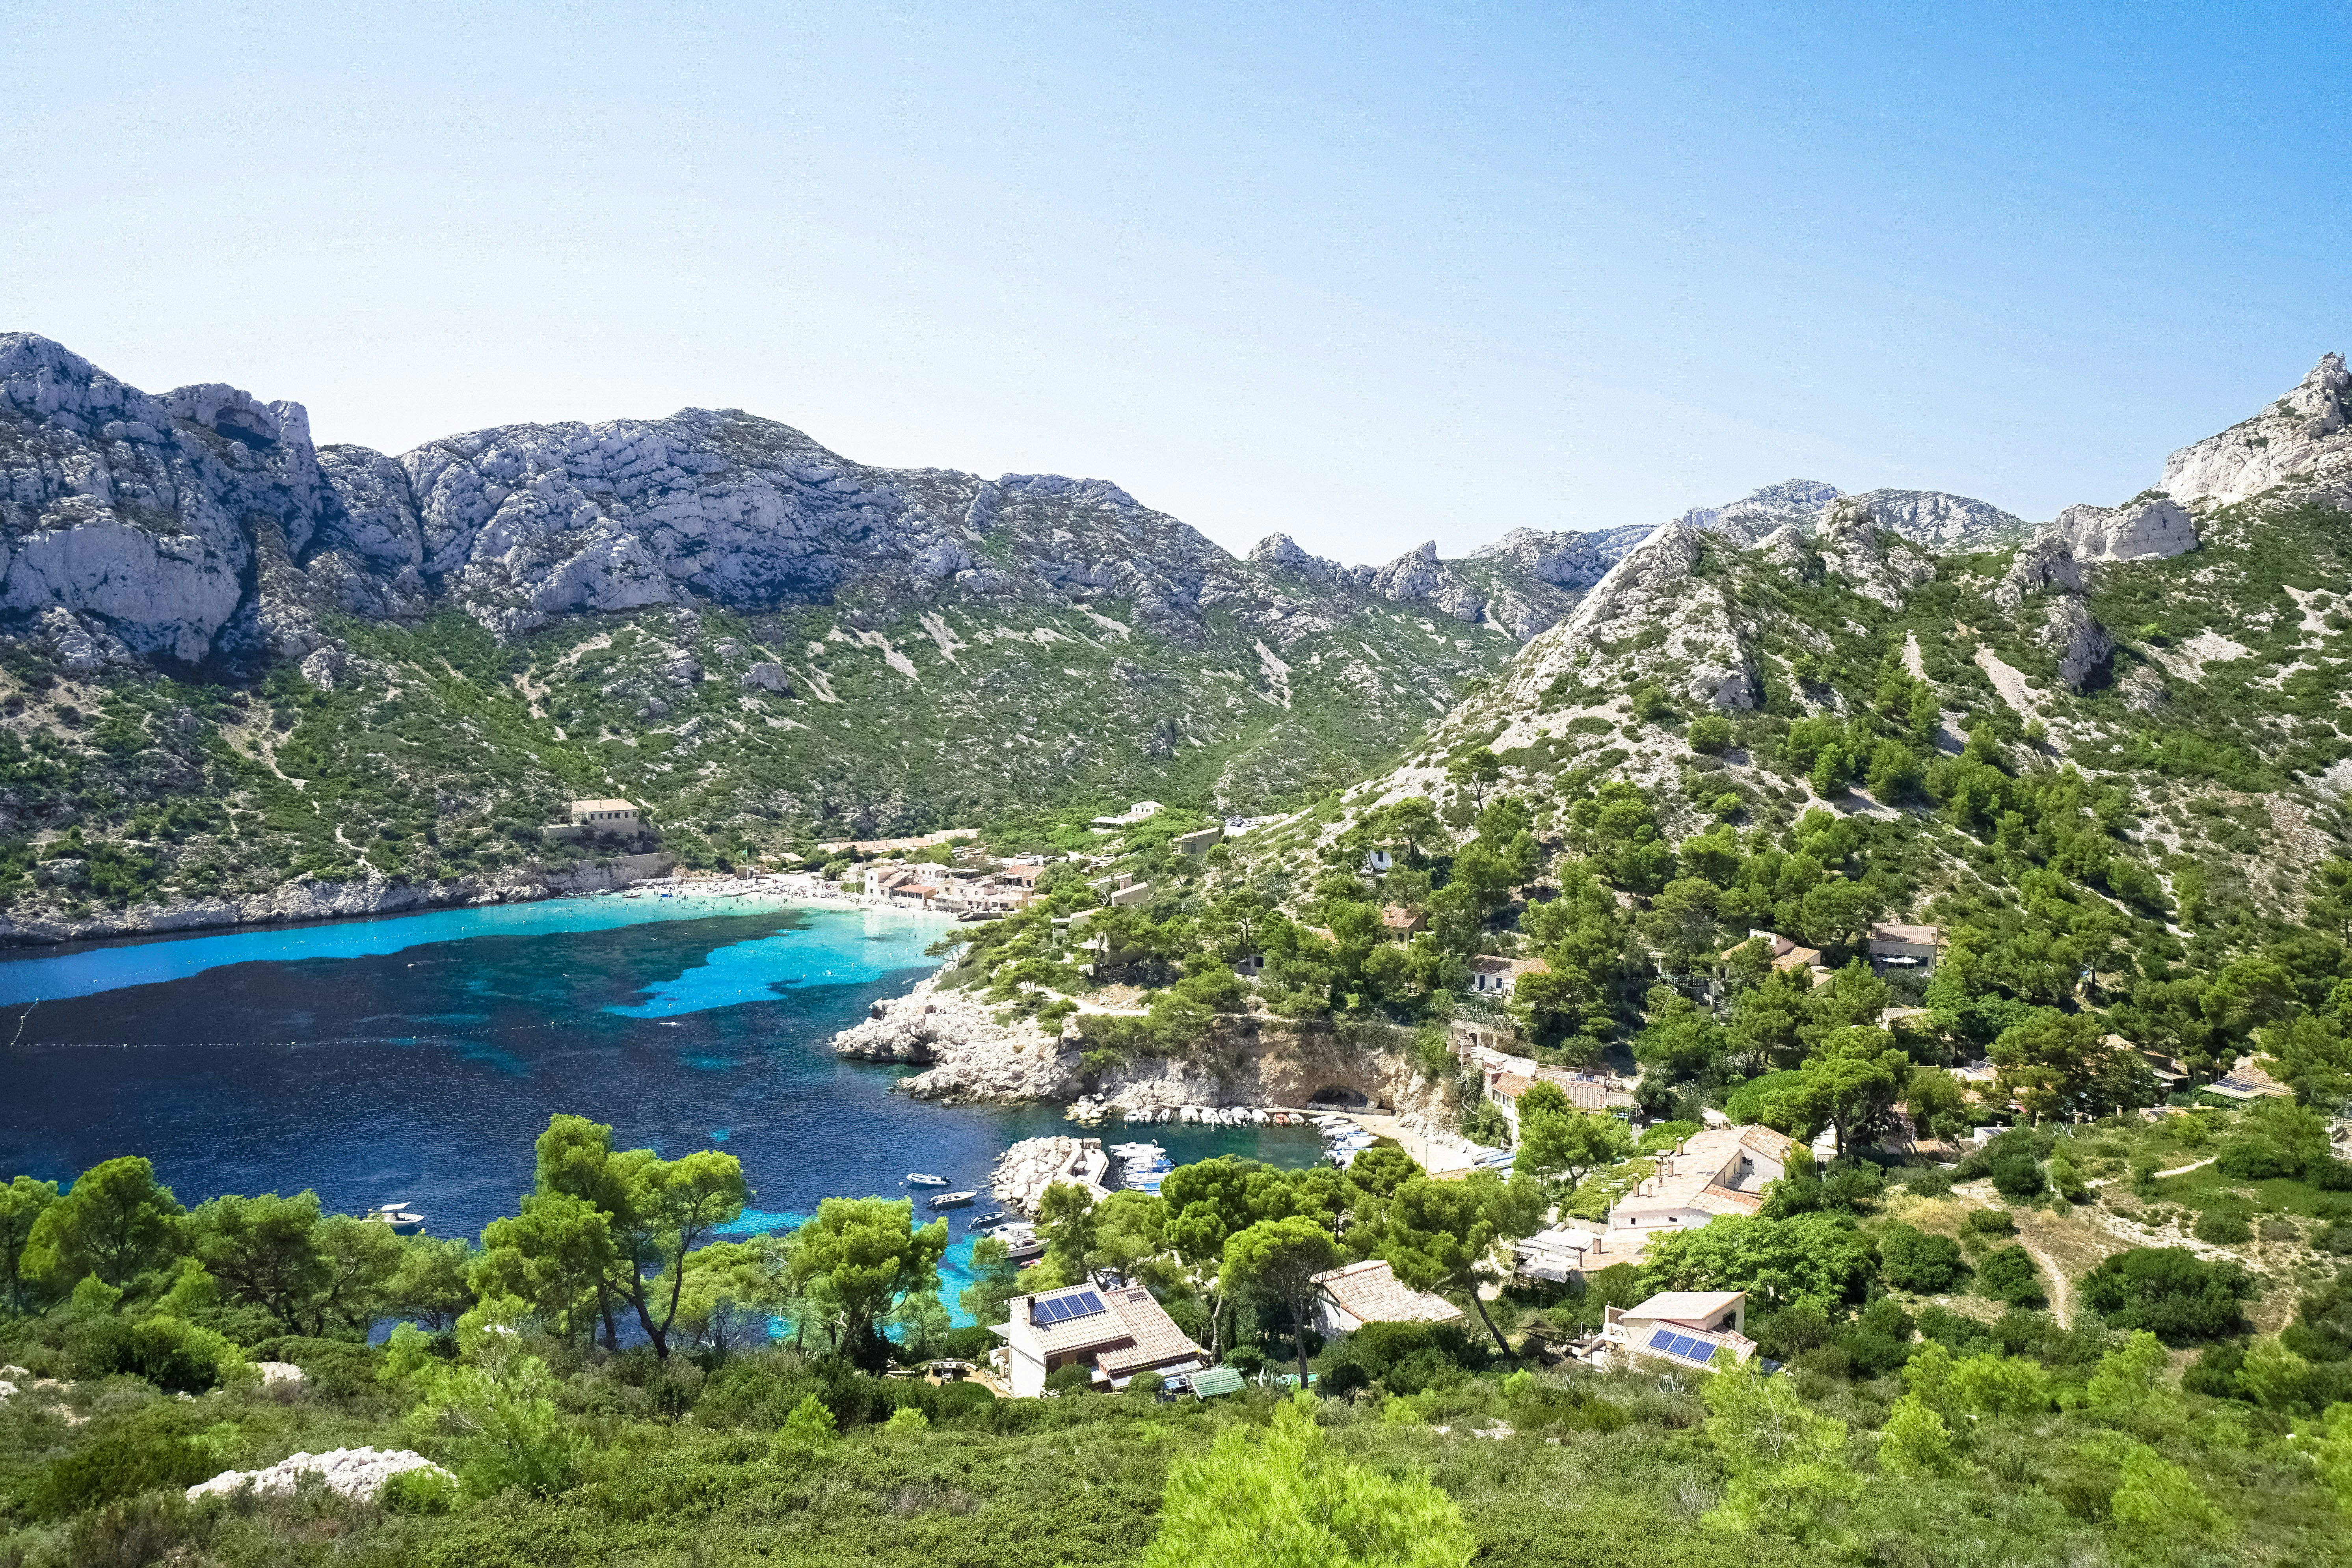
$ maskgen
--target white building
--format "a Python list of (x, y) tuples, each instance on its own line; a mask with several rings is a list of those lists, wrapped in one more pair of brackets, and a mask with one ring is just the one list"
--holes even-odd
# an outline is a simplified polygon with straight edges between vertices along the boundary
[(1738, 1362), (1744, 1363), (1757, 1352), (1757, 1344), (1744, 1335), (1745, 1292), (1676, 1292), (1658, 1293), (1632, 1309), (1604, 1308), (1602, 1336), (1615, 1352), (1630, 1357), (1657, 1357), (1711, 1371), (1717, 1351), (1728, 1349)]
[(1549, 973), (1549, 965), (1542, 959), (1511, 959), (1482, 954), (1468, 961), (1473, 993), (1483, 994), (1508, 996), (1514, 993), (1519, 979), (1530, 973)]
[(1792, 1163), (1811, 1158), (1794, 1139), (1760, 1125), (1706, 1128), (1690, 1137), (1675, 1151), (1658, 1159), (1656, 1171), (1610, 1208), (1610, 1228), (1692, 1229), (1705, 1225), (1719, 1215), (1755, 1215), (1760, 1210), (1763, 1187), (1785, 1175)]
[(1015, 1397), (1036, 1397), (1044, 1392), (1048, 1374), (1066, 1365), (1088, 1366), (1096, 1389), (1123, 1389), (1134, 1375), (1148, 1370), (1166, 1374), (1196, 1371), (1207, 1364), (1207, 1353), (1185, 1335), (1145, 1288), (1134, 1287), (1103, 1289), (1087, 1284), (1010, 1300), (1009, 1321), (991, 1327), (1005, 1342), (1006, 1372)]

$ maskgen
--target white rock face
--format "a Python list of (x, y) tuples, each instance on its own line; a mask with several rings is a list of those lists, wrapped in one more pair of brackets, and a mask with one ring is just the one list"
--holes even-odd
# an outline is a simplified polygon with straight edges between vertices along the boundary
[(2030, 533), (2029, 523), (1986, 501), (1944, 492), (1881, 488), (1854, 498), (1869, 509), (1878, 524), (1938, 554), (1967, 553), (2016, 542)]
[(1492, 543), (1473, 552), (1472, 560), (1510, 560), (1538, 580), (1566, 590), (1580, 591), (1599, 581), (1614, 559), (1604, 559), (1593, 535), (1567, 531), (1549, 531), (1522, 527), (1511, 530)]
[(1832, 503), (1824, 515), (1816, 544), (1827, 572), (1846, 581), (1858, 594), (1898, 609), (1908, 592), (1934, 579), (1937, 572), (1931, 557), (1905, 540), (1882, 538), (1882, 525), (1868, 502), (1860, 498), (1846, 498)]
[(248, 1486), (258, 1495), (285, 1495), (294, 1492), (306, 1476), (319, 1476), (326, 1489), (350, 1499), (373, 1499), (393, 1476), (413, 1470), (426, 1470), (454, 1483), (451, 1473), (411, 1450), (335, 1449), (322, 1454), (298, 1453), (274, 1466), (253, 1471), (230, 1470), (186, 1489), (189, 1502), (208, 1496), (231, 1496)]
[(1689, 528), (1727, 534), (1744, 545), (1756, 543), (1784, 522), (1808, 523), (1842, 494), (1835, 487), (1817, 480), (1793, 479), (1760, 488), (1747, 496), (1717, 507), (1694, 507), (1675, 520)]
[(1456, 711), (1459, 718), (1498, 706), (1507, 710), (1533, 710), (1549, 685), (1561, 675), (1590, 681), (1655, 675), (1681, 699), (1728, 710), (1750, 710), (1758, 701), (1759, 681), (1744, 628), (1735, 620), (1720, 587), (1694, 576), (1702, 543), (1698, 529), (1679, 521), (1662, 528), (1617, 563), (1595, 584), (1568, 620), (1530, 642), (1498, 688), (1498, 702), (1474, 702)]
[(1679, 521), (1706, 531), (1723, 533), (1748, 546), (1758, 545), (1781, 526), (1793, 526), (1801, 533), (1812, 533), (1825, 525), (1836, 501), (1859, 502), (1867, 508), (1878, 525), (1937, 553), (1963, 553), (2015, 542), (2030, 531), (2025, 521), (1986, 501), (1945, 492), (1895, 489), (1877, 489), (1854, 498), (1822, 481), (1790, 479), (1718, 507), (1692, 508)]
[(2069, 541), (2055, 532), (2046, 531), (2037, 535), (2018, 552), (2008, 573), (1993, 591), (1992, 599), (2006, 613), (2014, 614), (2026, 596), (2050, 587), (2078, 594), (2084, 591), (2084, 579)]
[(913, 1096), (949, 1101), (1050, 1099), (1076, 1090), (1076, 1054), (1061, 1037), (1050, 1036), (1026, 1018), (1007, 1026), (996, 1025), (988, 1008), (969, 992), (939, 990), (934, 980), (925, 979), (904, 997), (875, 1003), (870, 1018), (835, 1036), (833, 1047), (838, 1055), (867, 1060), (923, 1066), (929, 1069), (905, 1081), (904, 1088)]
[[(836, 456), (798, 430), (734, 410), (686, 409), (666, 419), (516, 426), (450, 436), (396, 458), (356, 447), (314, 447), (302, 407), (208, 384), (155, 396), (127, 386), (47, 338), (0, 333), (0, 633), (17, 629), (55, 606), (72, 613), (102, 650), (112, 637), (140, 659), (302, 660), (333, 640), (320, 629), (325, 612), (408, 620), (452, 603), (502, 637), (564, 615), (709, 603), (740, 610), (826, 602), (853, 579), (882, 605), (962, 594), (1125, 598), (1135, 622), (1184, 640), (1199, 637), (1208, 611), (1229, 606), (1282, 646), (1387, 598), (1529, 637), (1568, 608), (1550, 583), (1502, 558), (1466, 576), (1423, 550), (1378, 569), (1322, 562), (1279, 535), (1243, 563), (1190, 527), (1101, 479), (870, 468)], [(1298, 594), (1300, 576), (1346, 594)]]
[(1557, 622), (1569, 601), (1544, 590), (1580, 588), (1601, 574), (1599, 558), (1581, 535), (1520, 529), (1463, 562), (1442, 561), (1433, 540), (1380, 567), (1354, 566), (1308, 553), (1284, 532), (1270, 535), (1251, 550), (1249, 563), (1272, 574), (1292, 575), (1398, 605), (1425, 605), (1438, 613), (1464, 623), (1498, 626), (1524, 642)]
[(2334, 495), (2339, 504), (2352, 504), (2352, 376), (2341, 353), (2329, 353), (2293, 389), (2252, 418), (2171, 454), (2165, 465), (2161, 488), (2179, 502), (2229, 505), (2304, 475), (2311, 487)]
[(2114, 646), (2111, 637), (2088, 609), (2083, 597), (2070, 594), (2054, 596), (2037, 640), (2057, 658), (2062, 677), (2070, 687), (2079, 690), (2088, 677), (2111, 655)]
[(758, 661), (749, 666), (739, 678), (740, 685), (747, 689), (758, 689), (776, 693), (788, 693), (791, 689), (787, 673), (782, 666), (772, 661)]
[(2198, 548), (2199, 539), (2195, 523), (2186, 510), (2170, 496), (2152, 491), (2114, 509), (2075, 504), (2063, 510), (2046, 531), (2064, 542), (2074, 559), (2084, 563), (2124, 562), (2172, 557)]
[[(2084, 596), (2084, 576), (2068, 536), (2054, 526), (2036, 535), (2019, 553), (1990, 595), (1999, 609), (2032, 626), (2034, 639), (2056, 657), (2063, 679), (2076, 690), (2113, 652), (2113, 639), (2089, 610)], [(2036, 616), (2029, 602), (2045, 595), (2048, 605)]]

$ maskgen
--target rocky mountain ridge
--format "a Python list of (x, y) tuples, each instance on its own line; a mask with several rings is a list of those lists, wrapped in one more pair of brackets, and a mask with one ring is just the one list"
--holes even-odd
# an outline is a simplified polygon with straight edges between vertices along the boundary
[(1525, 570), (1508, 551), (1465, 569), (1426, 546), (1378, 568), (1320, 562), (1277, 533), (1243, 560), (1107, 480), (877, 468), (843, 458), (793, 427), (733, 410), (687, 409), (667, 419), (515, 426), (451, 436), (395, 457), (352, 446), (313, 447), (304, 408), (213, 384), (150, 395), (44, 338), (0, 334), (0, 531), (7, 549), (0, 610), (29, 623), (60, 608), (115, 656), (247, 668), (271, 657), (301, 658), (329, 640), (328, 615), (407, 621), (452, 605), (502, 637), (536, 630), (559, 616), (699, 604), (742, 611), (851, 599), (883, 609), (952, 594), (975, 600), (1121, 600), (1147, 627), (1196, 640), (1204, 616), (1228, 608), (1281, 644), (1381, 600), (1530, 637), (1557, 619), (1598, 571)]
[(2025, 521), (1990, 503), (1946, 492), (1885, 488), (1852, 497), (1822, 481), (1794, 479), (1764, 487), (1724, 506), (1690, 508), (1676, 520), (1687, 526), (1725, 535), (1747, 546), (1759, 543), (1781, 527), (1793, 527), (1802, 534), (1819, 531), (1839, 500), (1860, 501), (1870, 510), (1878, 525), (1938, 553), (1966, 553), (2013, 544), (2030, 531)]
[[(1877, 670), (1925, 682), (1938, 699), (1933, 731), (1948, 753), (1979, 722), (2043, 731), (2026, 765), (2112, 768), (2176, 810), (2188, 796), (2163, 778), (2226, 777), (2281, 826), (2280, 866), (2258, 874), (2214, 861), (2208, 874), (2263, 885), (2281, 900), (2298, 896), (2294, 878), (2329, 841), (2309, 825), (2334, 813), (2352, 770), (2352, 722), (2339, 726), (2343, 635), (2352, 632), (2352, 587), (2341, 572), (2352, 498), (2335, 477), (2341, 387), (2331, 355), (2299, 388), (2238, 432), (2292, 418), (2305, 440), (2295, 478), (2249, 491), (2258, 476), (2187, 501), (2153, 489), (2117, 507), (2072, 506), (1985, 567), (1981, 550), (1936, 555), (1878, 516), (1881, 501), (1840, 496), (1814, 509), (1824, 488), (1804, 480), (1768, 489), (1748, 509), (1702, 509), (1657, 531), (1594, 583), (1570, 617), (1531, 640), (1510, 668), (1438, 720), (1421, 751), (1349, 795), (1362, 806), (1426, 794), (1458, 816), (1473, 802), (1457, 775), (1465, 755), (1502, 758), (1504, 788), (1547, 788), (1549, 775), (1631, 780), (1660, 794), (1688, 832), (1706, 826), (1706, 803), (1789, 795), (1745, 748), (1695, 750), (1685, 723), (1711, 712), (1766, 736), (1805, 716), (1848, 722)], [(2201, 485), (2231, 458), (2208, 441), (2172, 455), (2164, 472)], [(2192, 818), (2167, 831), (2172, 855), (2200, 841)], [(1842, 808), (1885, 815), (1885, 804), (1859, 794)], [(1743, 535), (1771, 516), (1782, 519), (1750, 542)]]

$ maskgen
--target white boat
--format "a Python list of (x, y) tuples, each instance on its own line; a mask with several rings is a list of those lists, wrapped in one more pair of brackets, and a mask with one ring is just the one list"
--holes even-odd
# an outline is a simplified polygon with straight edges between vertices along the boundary
[(908, 1184), (923, 1186), (944, 1187), (949, 1184), (947, 1178), (934, 1174), (919, 1173), (909, 1173), (905, 1179)]
[(969, 1205), (976, 1201), (978, 1194), (972, 1190), (938, 1194), (929, 1199), (929, 1206), (936, 1210)]
[(363, 1217), (368, 1221), (385, 1224), (397, 1235), (413, 1235), (420, 1233), (425, 1224), (425, 1216), (409, 1210), (406, 1200), (393, 1200), (381, 1205)]

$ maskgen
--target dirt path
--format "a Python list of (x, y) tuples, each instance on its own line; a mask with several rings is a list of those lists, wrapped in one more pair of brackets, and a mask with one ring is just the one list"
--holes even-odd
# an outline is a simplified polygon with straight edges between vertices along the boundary
[(2053, 1316), (2062, 1328), (2071, 1328), (2073, 1311), (2072, 1283), (2055, 1258), (2021, 1235), (2018, 1240), (2050, 1281), (2051, 1306)]
[[(2218, 1156), (2210, 1156), (2183, 1166), (2154, 1173), (2154, 1179), (2164, 1179), (2183, 1175), (2215, 1163)], [(2084, 1184), (2095, 1189), (2125, 1178), (2104, 1177), (2089, 1181)]]

